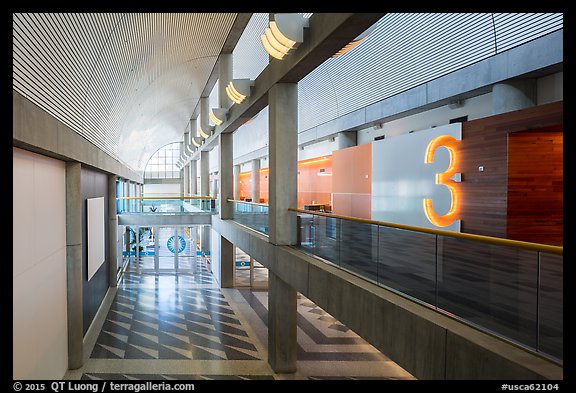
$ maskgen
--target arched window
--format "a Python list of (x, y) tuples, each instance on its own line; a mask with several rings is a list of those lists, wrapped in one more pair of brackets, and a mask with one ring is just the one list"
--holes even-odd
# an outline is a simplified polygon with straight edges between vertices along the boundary
[(171, 143), (159, 149), (149, 160), (145, 169), (145, 179), (155, 179), (176, 178), (180, 178), (180, 171), (177, 167), (176, 164), (180, 156), (180, 150), (181, 142), (174, 142), (176, 143)]

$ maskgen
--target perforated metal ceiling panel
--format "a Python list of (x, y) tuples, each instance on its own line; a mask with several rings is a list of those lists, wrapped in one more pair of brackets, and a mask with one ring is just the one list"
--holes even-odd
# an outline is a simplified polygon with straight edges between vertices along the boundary
[(162, 146), (180, 139), (237, 15), (233, 13), (192, 13), (170, 14), (146, 13), (122, 14), (61, 14), (50, 13), (46, 14), (13, 14), (13, 88), (109, 154), (136, 170), (143, 170), (149, 157)]
[(502, 14), (480, 13), (388, 13), (379, 20), (370, 36), (349, 52), (337, 58), (330, 58), (299, 82), (299, 131), (303, 131), (404, 91), (423, 83), (563, 28), (563, 13), (518, 13)]

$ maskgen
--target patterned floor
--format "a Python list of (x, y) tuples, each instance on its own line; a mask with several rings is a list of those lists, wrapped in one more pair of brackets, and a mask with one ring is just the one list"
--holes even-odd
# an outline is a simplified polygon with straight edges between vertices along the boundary
[[(294, 374), (274, 374), (267, 362), (267, 291), (248, 289), (220, 289), (203, 261), (199, 259), (195, 274), (143, 274), (139, 276), (130, 272), (125, 274), (111, 303), (109, 311), (98, 320), (100, 327), (91, 339), (87, 336), (86, 362), (81, 369), (68, 372), (64, 379), (103, 380), (207, 380), (226, 379), (233, 380), (256, 379), (414, 379), (410, 375), (304, 296), (298, 298), (298, 371)], [(264, 269), (258, 273), (261, 279), (268, 273)]]

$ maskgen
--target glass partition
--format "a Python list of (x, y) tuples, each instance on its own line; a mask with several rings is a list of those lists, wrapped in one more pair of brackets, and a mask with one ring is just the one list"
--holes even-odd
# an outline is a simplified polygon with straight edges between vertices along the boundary
[(548, 353), (560, 359), (563, 359), (563, 257), (559, 255), (540, 253), (540, 275), (539, 298), (539, 324), (538, 329), (539, 337), (539, 350), (543, 352)]
[[(172, 198), (168, 197), (160, 199), (158, 198), (148, 198), (144, 197), (142, 198), (126, 200), (120, 197), (119, 200), (131, 203), (123, 203), (124, 208), (118, 214), (157, 214), (162, 213), (167, 214), (190, 213), (218, 213), (216, 200), (209, 197), (174, 197)], [(133, 203), (137, 201), (139, 203)]]
[(268, 235), (268, 205), (249, 202), (228, 200), (228, 202), (234, 204), (233, 213), (233, 220), (238, 223), (262, 233)]
[(537, 281), (538, 252), (456, 238), (440, 236), (438, 251), (438, 292), (437, 307), (452, 313), (473, 323), (484, 327), (534, 348), (536, 347)]
[(430, 304), (435, 304), (436, 298), (436, 235), (432, 234), (414, 232), (390, 227), (378, 226), (379, 235), (378, 252), (378, 283)]
[(417, 230), (397, 228), (372, 222), (364, 222), (314, 213), (310, 214), (298, 211), (298, 247), (303, 250), (365, 279), (450, 315), (482, 330), (490, 332), (557, 359), (563, 359), (563, 257), (536, 245), (530, 249), (514, 246), (512, 241), (505, 244), (463, 238)]

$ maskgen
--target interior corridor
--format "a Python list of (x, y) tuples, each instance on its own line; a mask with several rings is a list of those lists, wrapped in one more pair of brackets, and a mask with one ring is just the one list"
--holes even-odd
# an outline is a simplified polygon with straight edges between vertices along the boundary
[[(415, 379), (411, 375), (330, 315), (302, 295), (298, 296), (298, 371), (293, 374), (274, 374), (267, 362), (267, 291), (262, 284), (262, 278), (267, 276), (266, 269), (254, 269), (254, 282), (260, 281), (255, 289), (243, 286), (247, 281), (239, 277), (237, 288), (221, 289), (208, 268), (209, 259), (194, 258), (196, 265), (193, 273), (161, 273), (137, 275), (133, 263), (129, 264), (119, 284), (113, 300), (104, 301), (103, 310), (110, 309), (98, 316), (85, 339), (84, 366), (77, 370), (69, 370), (64, 379), (99, 380), (169, 380), (176, 379), (193, 380), (216, 379)], [(247, 258), (238, 249), (237, 262)]]

